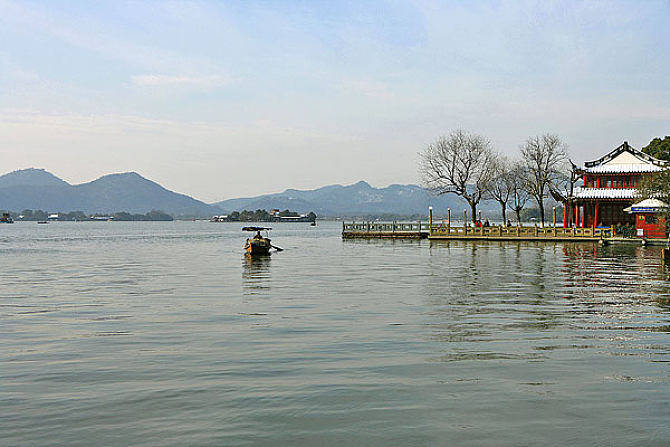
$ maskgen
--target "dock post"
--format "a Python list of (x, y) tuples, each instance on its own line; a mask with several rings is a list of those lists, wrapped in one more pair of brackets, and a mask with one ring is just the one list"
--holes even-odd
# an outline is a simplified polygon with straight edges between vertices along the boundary
[(464, 210), (464, 236), (468, 235), (467, 234), (467, 210), (468, 209)]
[(432, 235), (433, 219), (433, 207), (431, 206), (429, 206), (429, 236)]
[(556, 223), (556, 208), (554, 205), (553, 210), (553, 225), (554, 231), (555, 233)]
[(448, 221), (447, 227), (448, 233), (450, 233), (451, 219), (451, 211), (449, 207), (448, 209)]

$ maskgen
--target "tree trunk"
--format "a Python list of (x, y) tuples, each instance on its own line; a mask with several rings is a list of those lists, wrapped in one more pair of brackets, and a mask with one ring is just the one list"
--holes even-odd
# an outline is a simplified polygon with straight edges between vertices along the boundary
[(469, 201), (470, 207), (471, 207), (472, 219), (473, 224), (475, 224), (477, 219), (476, 213), (477, 209), (477, 203), (473, 201)]
[(515, 211), (517, 219), (518, 225), (522, 224), (521, 223), (521, 218), (520, 216), (521, 208), (516, 208)]
[(545, 215), (544, 204), (542, 200), (538, 202), (540, 214), (541, 226), (544, 227), (545, 221)]
[(499, 202), (501, 206), (502, 216), (503, 225), (506, 225), (507, 220), (506, 211), (506, 203), (502, 201)]

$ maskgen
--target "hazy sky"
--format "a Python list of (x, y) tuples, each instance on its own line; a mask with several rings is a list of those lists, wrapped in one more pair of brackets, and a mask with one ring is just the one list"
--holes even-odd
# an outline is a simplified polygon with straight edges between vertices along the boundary
[(0, 1), (0, 173), (28, 167), (42, 167), (75, 184), (109, 172), (135, 171), (172, 189), (208, 201), (282, 190), (287, 187), (308, 188), (365, 179), (375, 186), (418, 182), (417, 151), (440, 135), (458, 127), (487, 135), (499, 151), (513, 154), (528, 136), (549, 131), (563, 136), (575, 161), (595, 158), (626, 140), (639, 149), (655, 136), (670, 134), (670, 1), (360, 1), (54, 1)]

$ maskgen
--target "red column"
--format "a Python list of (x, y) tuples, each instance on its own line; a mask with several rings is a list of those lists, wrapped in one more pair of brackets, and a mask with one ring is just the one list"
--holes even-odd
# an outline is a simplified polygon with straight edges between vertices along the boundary
[(585, 217), (586, 205), (583, 205), (581, 211), (582, 212), (581, 217), (581, 227), (584, 228), (585, 226)]
[(593, 226), (594, 228), (599, 225), (598, 224), (599, 205), (598, 202), (595, 202), (594, 207), (594, 222)]
[(564, 229), (568, 227), (569, 213), (569, 209), (567, 201), (565, 204), (564, 202), (564, 217), (563, 221), (564, 225)]

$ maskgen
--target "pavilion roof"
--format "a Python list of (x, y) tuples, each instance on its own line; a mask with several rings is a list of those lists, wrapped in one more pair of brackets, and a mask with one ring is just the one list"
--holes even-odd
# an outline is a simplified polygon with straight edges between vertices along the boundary
[(627, 141), (599, 159), (593, 161), (585, 162), (582, 171), (588, 173), (599, 173), (603, 174), (616, 173), (635, 173), (658, 172), (663, 170), (670, 165), (667, 161), (657, 159), (630, 146)]

